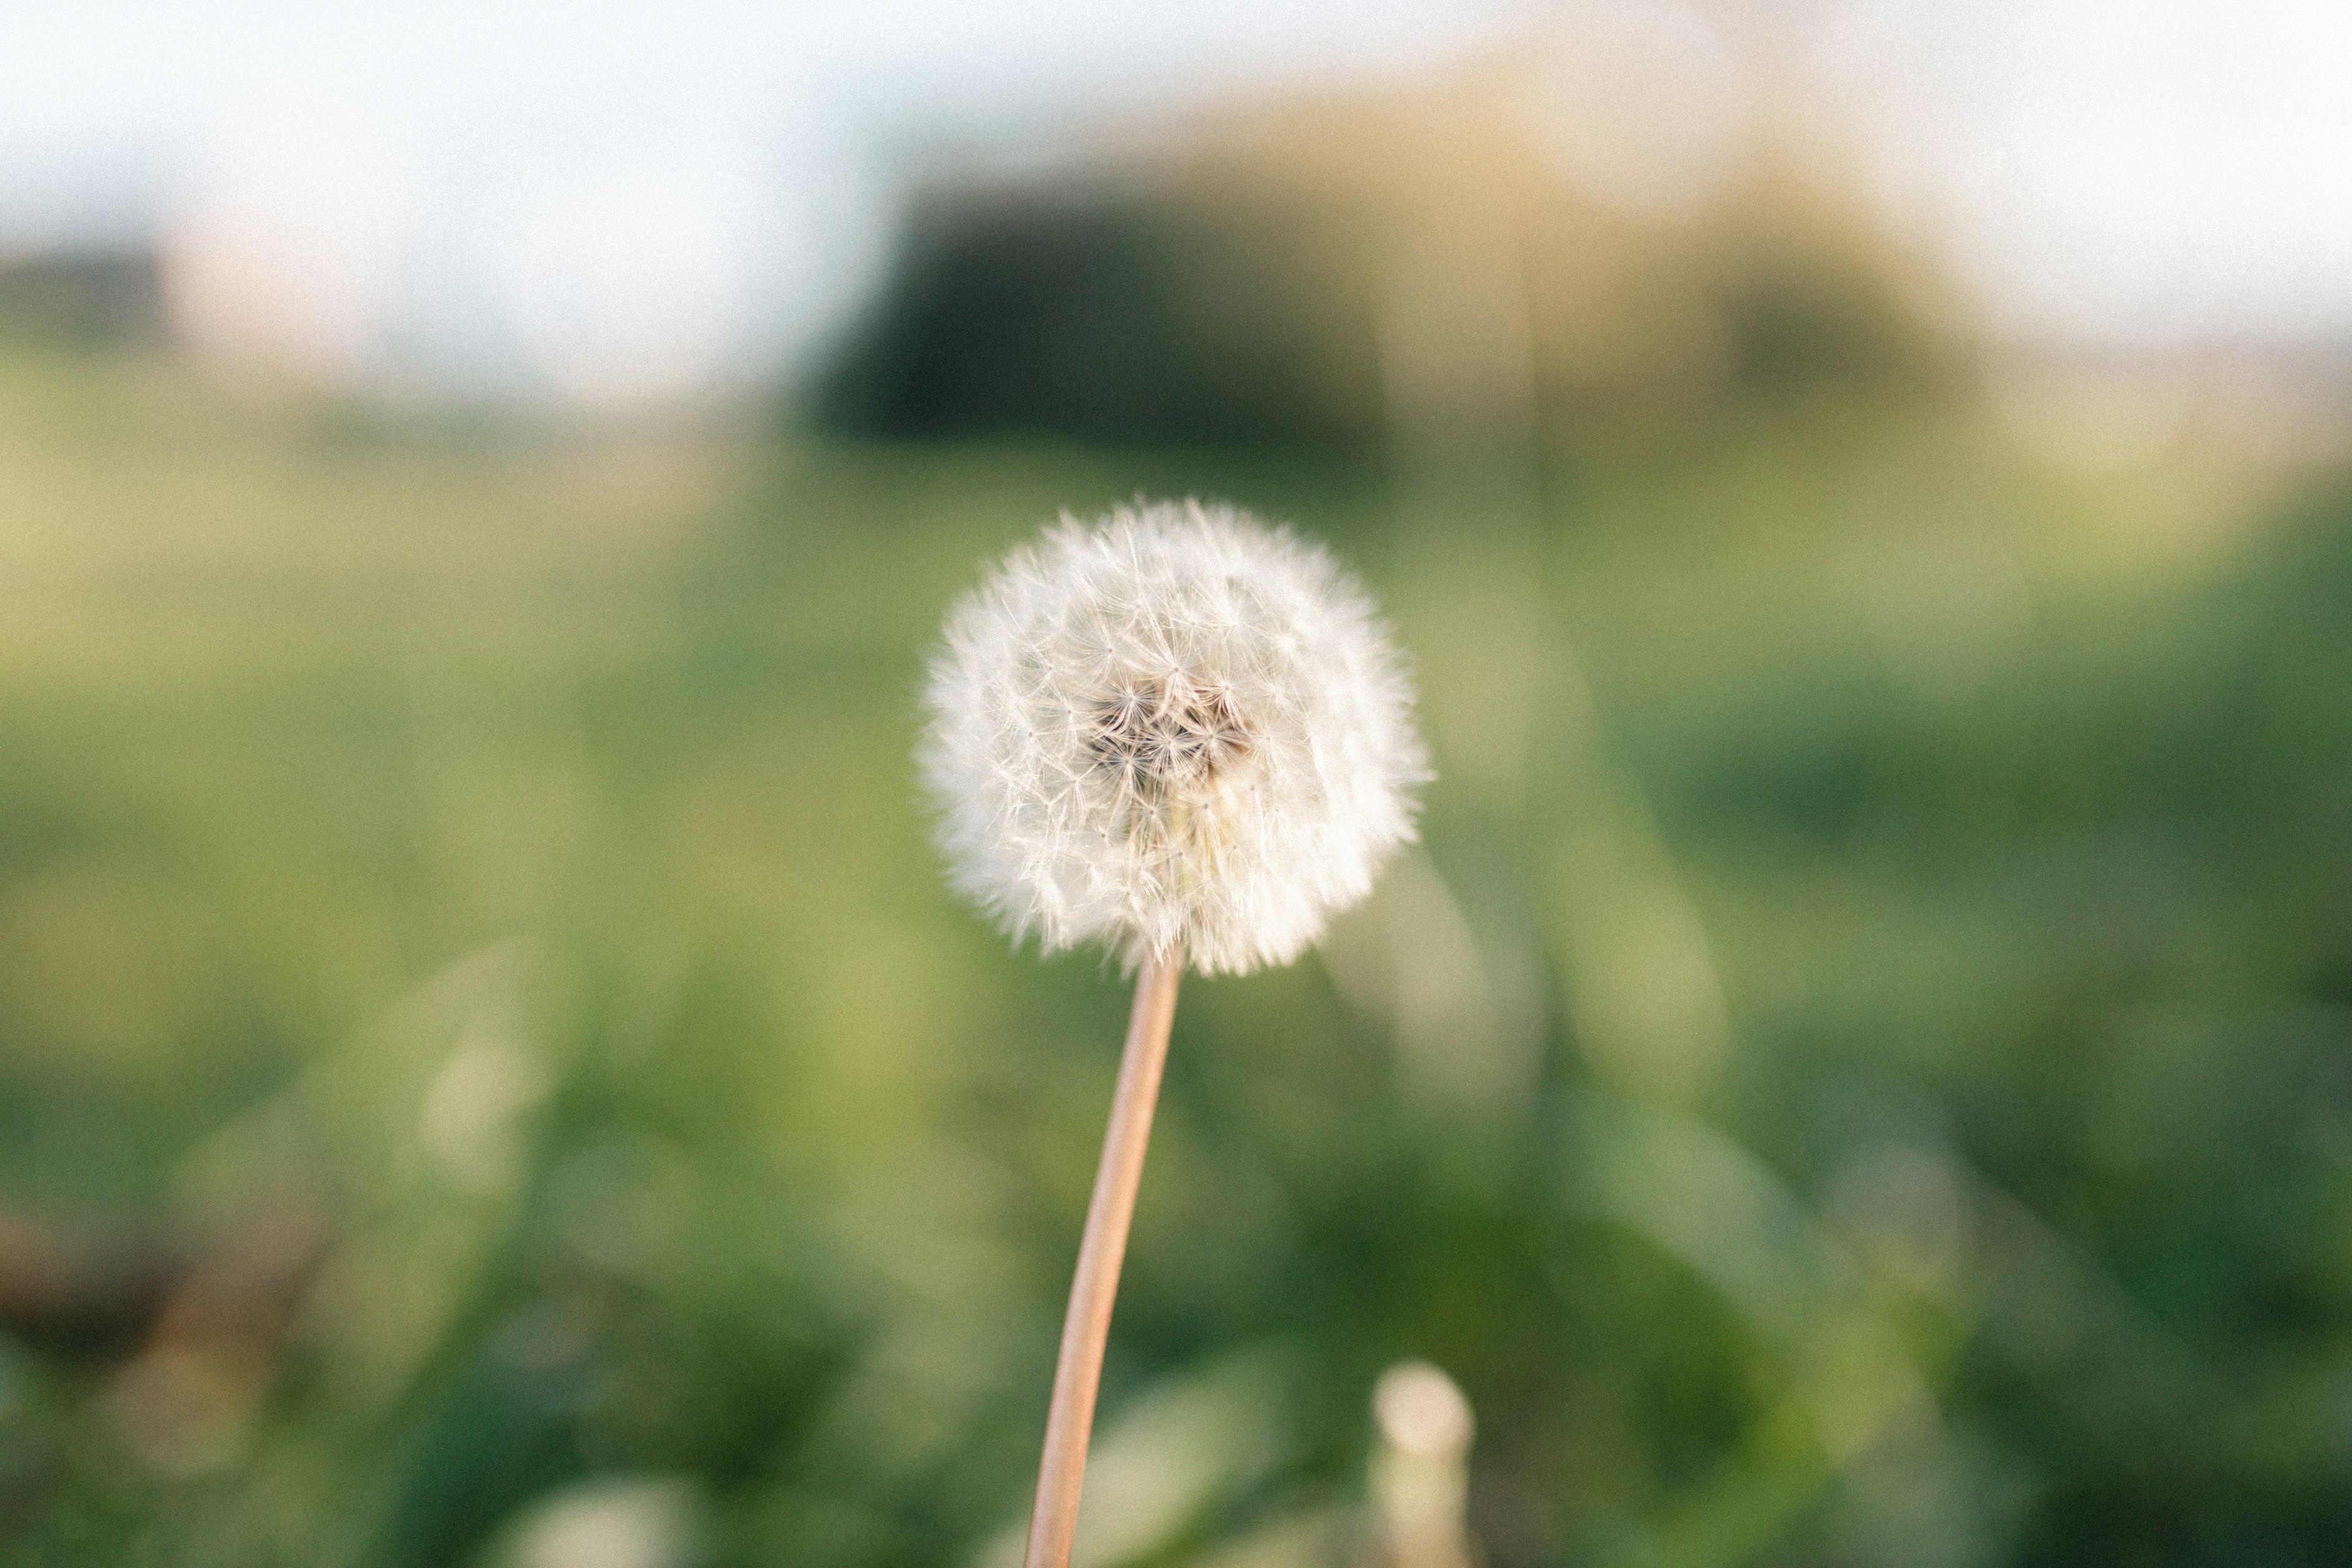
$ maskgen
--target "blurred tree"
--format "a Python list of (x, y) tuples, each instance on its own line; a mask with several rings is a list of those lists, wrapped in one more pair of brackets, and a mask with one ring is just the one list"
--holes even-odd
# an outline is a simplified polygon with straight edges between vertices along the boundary
[(1749, 112), (1685, 201), (1629, 203), (1584, 174), (1593, 150), (1548, 114), (1557, 90), (1540, 57), (1502, 60), (1430, 87), (1363, 89), (1242, 109), (1123, 137), (1128, 148), (1036, 179), (946, 185), (918, 203), (892, 283), (818, 386), (815, 417), (836, 431), (908, 436), (1024, 431), (1114, 445), (1491, 444), (1541, 426), (1571, 442), (1687, 423), (1729, 403), (1781, 400), (1822, 386), (1920, 391), (1948, 384), (1964, 359), (1949, 292), (1901, 245), (1867, 195), (1849, 148)]
[(165, 321), (156, 258), (151, 250), (100, 251), (39, 252), (12, 257), (0, 252), (0, 335), (15, 341), (90, 346), (128, 342), (152, 345), (164, 337)]

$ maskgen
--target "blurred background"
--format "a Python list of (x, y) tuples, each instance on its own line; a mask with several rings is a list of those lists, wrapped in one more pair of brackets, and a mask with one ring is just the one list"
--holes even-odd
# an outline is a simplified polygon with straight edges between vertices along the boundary
[(1017, 1560), (1059, 1325), (1128, 997), (1096, 958), (1017, 952), (945, 895), (908, 760), (923, 658), (950, 599), (1042, 521), (1142, 495), (1230, 499), (1328, 542), (1376, 590), (1416, 661), (1436, 764), (1422, 844), (1297, 966), (1187, 986), (1107, 1370), (1080, 1568), (2343, 1563), (2352, 1558), (2352, 25), (2336, 5), (2104, 0), (1456, 0), (614, 5), (19, 0), (0, 13), (0, 1563), (344, 1568), (1003, 1564)]

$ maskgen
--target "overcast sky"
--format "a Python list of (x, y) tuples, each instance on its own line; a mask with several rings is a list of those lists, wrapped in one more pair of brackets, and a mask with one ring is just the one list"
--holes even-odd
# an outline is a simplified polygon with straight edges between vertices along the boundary
[(287, 257), (283, 288), (338, 352), (465, 381), (538, 374), (583, 393), (646, 391), (742, 372), (814, 343), (871, 279), (886, 251), (898, 182), (960, 145), (1000, 145), (1110, 111), (1131, 112), (1320, 77), (1417, 72), (1524, 37), (1561, 14), (1629, 17), (1636, 28), (1794, 14), (1821, 89), (1852, 112), (1904, 206), (1943, 236), (1998, 319), (2013, 328), (2129, 341), (2352, 333), (2352, 5), (2300, 0), (1825, 0), (1770, 6), (1765, 0), (1601, 0), (1562, 7), (1497, 0), (879, 0), (834, 5), (700, 0), (631, 5), (577, 0), (8, 0), (0, 6), (0, 247), (79, 245), (179, 235), (195, 257)]

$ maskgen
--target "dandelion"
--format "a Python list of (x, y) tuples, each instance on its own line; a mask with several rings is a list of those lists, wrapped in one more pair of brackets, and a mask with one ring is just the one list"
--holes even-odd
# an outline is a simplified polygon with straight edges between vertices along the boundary
[(1412, 837), (1413, 789), (1427, 777), (1405, 672), (1366, 595), (1320, 549), (1229, 508), (1189, 501), (1118, 510), (1090, 527), (1064, 519), (952, 610), (930, 676), (922, 765), (956, 886), (1021, 942), (1034, 935), (1046, 952), (1096, 941), (1140, 975), (1062, 1342), (1026, 1568), (1059, 1568), (1067, 1559), (1104, 1343), (1182, 969), (1234, 973), (1290, 960), (1318, 936), (1328, 916), (1364, 897), (1382, 859)]
[(1321, 550), (1231, 510), (1188, 503), (1118, 510), (1092, 529), (1067, 521), (1009, 558), (992, 580), (954, 609), (931, 678), (924, 773), (942, 813), (941, 837), (958, 887), (1022, 939), (1034, 933), (1048, 952), (1099, 939), (1131, 968), (1181, 951), (1202, 973), (1236, 973), (1295, 958), (1333, 912), (1363, 897), (1382, 858), (1412, 836), (1412, 789), (1425, 774), (1404, 673), (1366, 598)]
[(1409, 1361), (1390, 1367), (1377, 1383), (1372, 1402), (1380, 1442), (1372, 1458), (1370, 1482), (1384, 1568), (1467, 1568), (1474, 1560), (1466, 1527), (1467, 1459), (1475, 1431), (1475, 1415), (1462, 1390), (1444, 1371), (1425, 1362)]

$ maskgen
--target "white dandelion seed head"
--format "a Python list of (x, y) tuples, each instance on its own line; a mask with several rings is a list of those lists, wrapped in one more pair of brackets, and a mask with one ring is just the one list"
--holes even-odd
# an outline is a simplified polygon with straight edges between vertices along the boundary
[(1288, 962), (1320, 933), (1327, 917), (1364, 897), (1387, 854), (1413, 837), (1414, 788), (1429, 775), (1412, 717), (1412, 685), (1366, 595), (1321, 549), (1230, 508), (1191, 501), (1118, 509), (1089, 527), (1065, 518), (954, 607), (930, 670), (922, 765), (955, 885), (1021, 941), (1034, 932), (1047, 952), (1100, 939), (1128, 965), (1177, 951), (1205, 973)]

